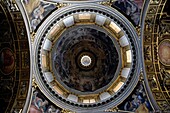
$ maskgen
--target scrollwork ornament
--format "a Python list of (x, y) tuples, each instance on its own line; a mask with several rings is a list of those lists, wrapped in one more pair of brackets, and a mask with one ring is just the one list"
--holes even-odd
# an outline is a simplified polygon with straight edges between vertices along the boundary
[(34, 32), (32, 32), (31, 35), (31, 41), (33, 44), (35, 37), (36, 33)]
[(71, 4), (65, 3), (60, 3), (56, 5), (58, 8), (66, 7), (67, 6)]
[(118, 112), (118, 108), (116, 107), (111, 108), (104, 111), (108, 112)]
[(140, 37), (141, 33), (141, 27), (139, 26), (137, 26), (136, 29), (137, 32), (139, 37)]
[(38, 85), (37, 84), (35, 78), (33, 76), (32, 83), (32, 87), (36, 89)]

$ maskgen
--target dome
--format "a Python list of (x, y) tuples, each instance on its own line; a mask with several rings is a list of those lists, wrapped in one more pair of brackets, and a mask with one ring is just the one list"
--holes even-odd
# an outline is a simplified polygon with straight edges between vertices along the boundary
[[(85, 4), (83, 5), (75, 5), (56, 11), (43, 23), (42, 28), (37, 31), (36, 39), (35, 44), (35, 62), (37, 62), (35, 66), (36, 73), (36, 78), (41, 89), (44, 93), (46, 91), (45, 95), (49, 95), (47, 97), (55, 103), (62, 103), (59, 105), (74, 111), (88, 111), (96, 108), (100, 110), (103, 109), (103, 110), (110, 106), (115, 106), (126, 98), (135, 86), (137, 82), (139, 75), (139, 63), (137, 59), (139, 52), (136, 48), (138, 47), (137, 36), (135, 31), (126, 18), (114, 10), (108, 9), (107, 7), (95, 4), (90, 5)], [(120, 54), (124, 52), (124, 55)]]

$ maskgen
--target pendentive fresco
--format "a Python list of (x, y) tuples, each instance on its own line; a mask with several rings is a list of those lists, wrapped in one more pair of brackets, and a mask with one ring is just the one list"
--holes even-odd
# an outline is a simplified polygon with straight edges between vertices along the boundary
[(36, 89), (34, 89), (33, 92), (31, 103), (29, 110), (29, 113), (61, 113), (61, 111), (62, 109), (58, 107), (49, 101), (41, 92), (38, 88)]
[(137, 86), (136, 87), (130, 96), (122, 103), (117, 107), (121, 110), (128, 111), (136, 112), (140, 112), (143, 111), (141, 112), (145, 113), (153, 112), (153, 110), (149, 101), (147, 97), (147, 95), (144, 89), (143, 83), (142, 82), (138, 82)]
[(49, 3), (38, 0), (23, 0), (24, 5), (27, 12), (30, 23), (31, 29), (34, 31), (40, 23), (50, 12), (56, 8), (56, 6), (52, 4), (49, 4)]
[(136, 26), (138, 26), (140, 21), (140, 16), (141, 14), (144, 1), (145, 0), (116, 0), (112, 3), (112, 7), (114, 7), (120, 11), (124, 15)]

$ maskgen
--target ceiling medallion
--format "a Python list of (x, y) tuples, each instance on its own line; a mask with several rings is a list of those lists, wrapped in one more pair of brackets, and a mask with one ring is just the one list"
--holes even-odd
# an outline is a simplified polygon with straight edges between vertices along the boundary
[(1, 67), (0, 71), (5, 75), (8, 75), (13, 72), (15, 64), (14, 60), (15, 58), (14, 57), (14, 53), (10, 48), (6, 47), (7, 48), (3, 48), (0, 52), (1, 60)]
[(137, 35), (134, 29), (128, 20), (117, 11), (102, 5), (94, 4), (90, 5), (86, 4), (84, 5), (74, 5), (63, 8), (60, 9), (51, 14), (38, 30), (35, 39), (35, 55), (34, 60), (37, 65), (35, 65), (36, 79), (38, 81), (38, 85), (44, 94), (55, 104), (69, 110), (85, 112), (97, 108), (97, 110), (104, 110), (112, 106), (112, 107), (119, 104), (132, 92), (138, 81), (139, 75), (139, 56)]
[(164, 39), (166, 40), (161, 41), (160, 45), (159, 43), (158, 52), (159, 58), (162, 64), (168, 66), (170, 66), (170, 51), (169, 53), (170, 49), (170, 40), (168, 39)]

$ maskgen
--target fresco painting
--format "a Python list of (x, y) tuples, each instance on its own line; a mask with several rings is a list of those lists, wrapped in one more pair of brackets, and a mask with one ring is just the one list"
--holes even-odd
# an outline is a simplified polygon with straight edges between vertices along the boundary
[(145, 0), (118, 0), (114, 2), (113, 1), (112, 7), (114, 7), (124, 14), (127, 18), (129, 18), (132, 23), (136, 26), (139, 25), (140, 19), (140, 17), (144, 1)]
[(153, 110), (150, 104), (144, 89), (143, 83), (141, 82), (139, 82), (134, 90), (130, 96), (122, 103), (117, 107), (121, 110), (128, 111), (130, 111), (140, 113), (142, 112), (147, 113), (152, 112)]
[(50, 12), (56, 8), (56, 6), (52, 4), (47, 3), (39, 0), (24, 0), (23, 2), (25, 6), (26, 10), (27, 11), (30, 22), (31, 27), (33, 31), (36, 30), (37, 27), (40, 23)]
[(29, 113), (61, 113), (61, 108), (58, 107), (49, 101), (41, 92), (38, 88), (34, 90), (33, 93), (32, 99), (29, 111)]

